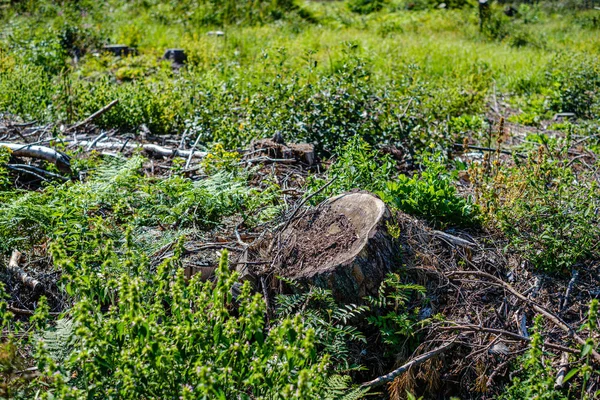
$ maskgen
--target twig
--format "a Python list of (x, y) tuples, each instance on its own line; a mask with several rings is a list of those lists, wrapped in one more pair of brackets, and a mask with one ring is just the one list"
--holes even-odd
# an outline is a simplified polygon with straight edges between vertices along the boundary
[(37, 280), (31, 277), (24, 271), (19, 267), (19, 261), (21, 257), (22, 253), (17, 250), (14, 250), (10, 258), (7, 268), (10, 272), (17, 276), (22, 283), (28, 286), (35, 291), (42, 287), (41, 283)]
[(563, 302), (559, 313), (563, 313), (566, 309), (568, 305), (570, 295), (572, 291), (577, 279), (579, 275), (579, 272), (575, 269), (573, 269), (572, 274), (572, 276), (569, 282), (565, 293)]
[(284, 232), (295, 217), (299, 211), (304, 205), (309, 200), (316, 195), (324, 190), (328, 187), (336, 180), (337, 180), (337, 176), (331, 179), (331, 180), (314, 192), (308, 196), (304, 198), (296, 208), (290, 217), (286, 222), (286, 223), (281, 231), (282, 232)]
[(564, 379), (566, 375), (567, 371), (568, 363), (568, 353), (564, 352), (561, 355), (561, 357), (560, 362), (561, 366), (557, 374), (557, 376), (554, 387), (555, 389), (559, 389), (563, 387), (564, 383)]
[[(454, 271), (448, 274), (449, 279), (453, 275), (473, 275), (483, 277), (492, 281), (497, 285), (503, 287), (517, 298), (531, 306), (536, 311), (541, 314), (555, 325), (565, 331), (569, 337), (573, 338), (576, 342), (583, 346), (586, 344), (586, 340), (582, 338), (564, 321), (558, 316), (521, 294), (510, 285), (502, 280), (490, 274), (480, 271)], [(595, 349), (591, 353), (595, 360), (600, 363), (600, 355)]]
[[(14, 307), (9, 305), (8, 307), (7, 305), (7, 310), (15, 314), (31, 316), (34, 315), (35, 312), (31, 310), (28, 310)], [(48, 314), (52, 316), (56, 316), (62, 314), (59, 312), (49, 312)]]
[(195, 149), (200, 139), (201, 135), (199, 133), (198, 135), (191, 149), (190, 148), (190, 153), (188, 157), (186, 162), (185, 167), (186, 171), (188, 169), (191, 162), (192, 158), (194, 154)]
[(33, 171), (28, 170), (24, 169), (9, 165), (7, 165), (8, 168), (14, 171), (21, 172), (31, 175), (40, 180), (45, 182), (49, 181), (47, 179)]
[(476, 244), (467, 240), (461, 238), (441, 231), (435, 230), (431, 232), (436, 236), (445, 240), (453, 244), (460, 246), (472, 247), (476, 246)]
[(100, 140), (106, 136), (106, 132), (103, 132), (99, 135), (88, 145), (87, 150), (88, 151), (92, 150), (94, 147), (98, 142)]
[(67, 128), (65, 132), (69, 132), (74, 131), (80, 128), (106, 112), (119, 102), (117, 98), (110, 103), (99, 110), (92, 114), (84, 120), (68, 128)]
[[(517, 333), (495, 328), (490, 328), (474, 325), (463, 325), (457, 324), (457, 325), (441, 327), (436, 328), (437, 330), (450, 331), (473, 332), (479, 332), (490, 333), (507, 337), (517, 340), (525, 342), (531, 342), (531, 338), (517, 334)], [(550, 348), (557, 350), (574, 354), (578, 354), (580, 351), (572, 348), (544, 341), (544, 346)]]
[(395, 370), (387, 374), (377, 378), (371, 381), (363, 383), (360, 387), (376, 387), (392, 381), (397, 376), (409, 370), (410, 368), (415, 367), (421, 364), (427, 360), (451, 348), (455, 343), (456, 337), (455, 339), (433, 350), (416, 357), (407, 363), (403, 365)]

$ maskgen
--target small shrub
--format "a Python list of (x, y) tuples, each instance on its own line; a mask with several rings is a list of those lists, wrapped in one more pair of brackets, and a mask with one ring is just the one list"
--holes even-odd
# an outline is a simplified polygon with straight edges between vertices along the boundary
[[(96, 279), (96, 268), (83, 258), (77, 261), (77, 268), (59, 247), (54, 247), (53, 258), (69, 274), (65, 277), (70, 283), (70, 292), (77, 300), (70, 314), (72, 329), (67, 325), (61, 328), (63, 333), (44, 334), (38, 344), (37, 356), (41, 377), (30, 385), (31, 392), (40, 386), (55, 398), (99, 398), (116, 397), (129, 399), (146, 398), (284, 398), (307, 399), (326, 398), (332, 373), (329, 357), (315, 351), (315, 330), (307, 327), (300, 318), (282, 318), (266, 330), (265, 303), (259, 294), (252, 294), (249, 283), (244, 283), (237, 298), (232, 298), (232, 289), (237, 280), (236, 273), (229, 270), (226, 251), (222, 254), (215, 282), (202, 282), (198, 274), (186, 284), (176, 256), (163, 262), (155, 273), (149, 274), (147, 262), (130, 252), (122, 261), (110, 250), (103, 265), (131, 263), (131, 275), (124, 274), (117, 280)], [(69, 337), (70, 353), (58, 361), (54, 352), (62, 353), (64, 349), (50, 346), (58, 337)], [(102, 312), (102, 303), (109, 311)]]
[[(338, 150), (338, 154), (334, 162), (327, 171), (327, 179), (336, 179), (329, 187), (313, 198), (313, 202), (317, 203), (327, 198), (352, 189), (360, 189), (375, 192), (381, 190), (384, 186), (386, 181), (390, 179), (394, 171), (394, 164), (389, 156), (381, 156), (366, 142), (357, 135), (345, 145)], [(314, 192), (326, 183), (326, 179), (319, 179), (311, 178), (308, 183), (308, 192)]]
[(349, 0), (348, 5), (349, 9), (353, 12), (361, 14), (369, 14), (375, 12), (380, 11), (383, 7), (388, 1), (386, 0)]
[[(541, 149), (536, 155), (532, 155), (524, 162), (519, 161), (513, 166), (505, 166), (494, 162), (486, 173), (485, 165), (472, 169), (477, 188), (477, 201), (486, 219), (506, 235), (514, 249), (531, 263), (533, 268), (547, 272), (566, 273), (579, 263), (597, 254), (596, 244), (600, 238), (597, 227), (598, 223), (596, 212), (599, 206), (600, 190), (594, 179), (586, 177), (585, 173), (578, 174), (560, 154), (549, 154)], [(547, 141), (546, 146), (552, 147), (552, 143)]]
[(381, 197), (390, 204), (407, 213), (422, 217), (434, 224), (439, 226), (456, 225), (468, 225), (473, 224), (477, 213), (477, 208), (470, 198), (464, 198), (458, 195), (454, 182), (457, 177), (457, 172), (449, 172), (443, 163), (439, 161), (440, 155), (424, 155), (423, 160), (424, 171), (411, 177), (403, 174), (399, 175), (397, 179), (387, 183), (385, 188), (380, 192)]

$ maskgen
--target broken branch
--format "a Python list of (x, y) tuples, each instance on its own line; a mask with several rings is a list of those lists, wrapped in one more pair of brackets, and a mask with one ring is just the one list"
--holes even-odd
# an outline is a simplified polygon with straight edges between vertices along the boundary
[(70, 164), (70, 157), (49, 147), (37, 145), (21, 144), (10, 143), (4, 142), (0, 142), (0, 147), (5, 147), (9, 148), (14, 156), (22, 157), (26, 157), (45, 160), (54, 164), (58, 167), (61, 172), (67, 173), (71, 173)]
[(89, 117), (82, 121), (68, 128), (67, 128), (65, 132), (68, 132), (76, 130), (86, 125), (96, 118), (103, 114), (111, 108), (118, 103), (119, 99), (116, 99), (99, 110), (89, 116)]
[[(582, 338), (564, 321), (558, 316), (526, 297), (515, 289), (510, 285), (502, 280), (490, 274), (480, 271), (454, 271), (448, 274), (448, 279), (454, 275), (471, 275), (483, 277), (490, 280), (495, 284), (504, 288), (520, 300), (529, 305), (537, 312), (541, 314), (555, 325), (565, 331), (569, 337), (573, 338), (576, 342), (583, 346), (586, 344), (586, 341)], [(596, 361), (600, 363), (600, 355), (597, 351), (592, 350), (592, 355)]]
[(22, 253), (17, 250), (14, 250), (11, 256), (7, 267), (8, 271), (18, 277), (21, 282), (35, 291), (42, 287), (41, 283), (37, 280), (31, 277), (24, 271), (19, 267), (19, 261), (21, 257)]
[(410, 368), (415, 367), (421, 364), (427, 360), (449, 349), (453, 346), (456, 338), (455, 339), (433, 350), (416, 357), (409, 362), (405, 364), (393, 371), (387, 374), (377, 378), (371, 381), (363, 383), (360, 387), (375, 387), (380, 386), (386, 383), (393, 381), (395, 377), (409, 370)]

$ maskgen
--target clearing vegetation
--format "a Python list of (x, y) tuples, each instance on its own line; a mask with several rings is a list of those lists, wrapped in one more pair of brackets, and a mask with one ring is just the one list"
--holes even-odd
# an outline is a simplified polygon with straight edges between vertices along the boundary
[(600, 396), (600, 328), (598, 324), (600, 249), (600, 12), (595, 1), (506, 2), (370, 0), (322, 1), (284, 0), (115, 0), (103, 1), (0, 0), (0, 325), (0, 398), (357, 399), (361, 398), (592, 399)]

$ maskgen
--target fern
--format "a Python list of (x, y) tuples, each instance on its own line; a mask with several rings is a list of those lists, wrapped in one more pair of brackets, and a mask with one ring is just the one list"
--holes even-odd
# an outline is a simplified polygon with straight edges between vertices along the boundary
[(68, 319), (61, 319), (56, 322), (54, 327), (50, 328), (35, 336), (36, 341), (43, 341), (44, 349), (51, 358), (57, 363), (61, 363), (69, 357), (75, 345), (74, 338), (74, 324), (72, 320)]
[[(349, 369), (348, 357), (349, 353), (348, 343), (353, 342), (366, 342), (365, 336), (354, 326), (350, 325), (351, 321), (361, 316), (370, 309), (366, 306), (352, 305), (338, 305), (329, 290), (313, 286), (303, 293), (288, 295), (280, 295), (276, 297), (277, 313), (279, 317), (289, 317), (300, 315), (308, 326), (314, 329), (318, 344), (340, 364)], [(298, 289), (299, 285), (293, 281), (285, 280)]]
[(329, 388), (324, 398), (326, 400), (356, 400), (363, 399), (369, 389), (359, 387), (355, 388), (351, 388), (352, 379), (348, 376), (334, 375), (327, 380), (326, 386)]

